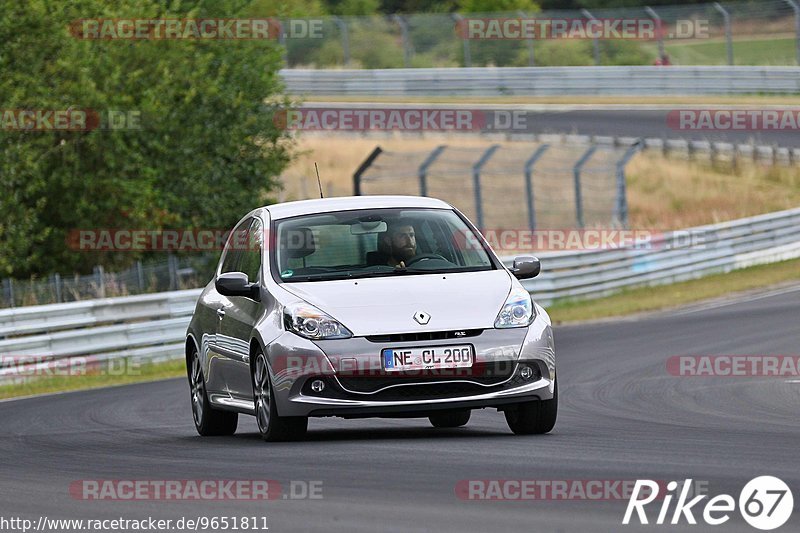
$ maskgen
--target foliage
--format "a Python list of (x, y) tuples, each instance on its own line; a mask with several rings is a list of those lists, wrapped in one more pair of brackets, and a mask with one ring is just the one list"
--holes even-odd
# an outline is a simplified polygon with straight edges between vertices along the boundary
[(277, 72), (281, 64), (280, 47), (272, 40), (80, 40), (69, 33), (68, 23), (81, 18), (169, 18), (230, 17), (248, 7), (244, 1), (175, 2), (173, 8), (155, 0), (124, 0), (112, 4), (99, 0), (80, 0), (69, 3), (34, 0), (24, 3), (2, 0), (0, 14), (0, 100), (2, 109), (92, 109), (105, 116), (110, 109), (140, 115), (140, 128), (112, 129), (104, 126), (88, 131), (20, 131), (0, 129), (0, 186), (5, 193), (0, 199), (0, 275), (17, 277), (54, 272), (88, 271), (96, 264), (115, 269), (141, 257), (139, 252), (115, 254), (78, 252), (65, 245), (71, 229), (104, 228), (229, 228), (250, 209), (266, 201), (266, 194), (277, 186), (274, 178), (288, 163), (291, 145), (272, 119), (277, 107), (284, 104)]

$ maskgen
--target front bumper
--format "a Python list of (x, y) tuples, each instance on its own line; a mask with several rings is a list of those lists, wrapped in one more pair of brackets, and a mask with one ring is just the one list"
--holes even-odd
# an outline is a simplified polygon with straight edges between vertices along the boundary
[[(313, 342), (286, 331), (267, 347), (277, 408), (281, 416), (330, 416), (353, 417), (376, 416), (424, 416), (432, 411), (461, 408), (501, 407), (507, 404), (539, 399), (547, 400), (552, 398), (555, 379), (555, 359), (552, 331), (546, 314), (542, 311), (528, 328), (487, 329), (466, 338), (404, 341), (359, 337), (348, 339)], [(475, 355), (475, 368), (484, 369), (479, 375), (425, 375), (408, 379), (388, 377), (381, 369), (381, 350), (385, 348), (450, 345), (455, 344), (473, 344)], [(321, 379), (326, 385), (322, 392), (311, 391), (310, 382)], [(523, 378), (520, 371), (526, 366), (533, 370), (532, 377)], [(366, 375), (354, 376), (351, 370), (355, 368), (369, 371)]]

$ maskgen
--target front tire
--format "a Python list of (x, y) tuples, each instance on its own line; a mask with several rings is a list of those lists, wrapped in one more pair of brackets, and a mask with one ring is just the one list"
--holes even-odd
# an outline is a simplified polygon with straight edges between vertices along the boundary
[(452, 428), (464, 426), (468, 423), (471, 415), (471, 410), (459, 410), (457, 411), (448, 411), (432, 414), (428, 417), (432, 425), (437, 428)]
[(238, 423), (238, 414), (234, 412), (223, 411), (214, 409), (209, 402), (199, 356), (196, 348), (191, 355), (190, 359), (189, 378), (193, 416), (196, 429), (200, 436), (229, 436), (235, 433)]
[(307, 431), (308, 417), (283, 417), (278, 415), (276, 405), (274, 392), (269, 374), (266, 358), (263, 353), (257, 353), (253, 373), (253, 379), (255, 410), (255, 415), (259, 432), (263, 439), (268, 442), (300, 440), (304, 437)]
[(518, 435), (545, 434), (551, 431), (555, 425), (557, 417), (558, 403), (558, 382), (556, 381), (554, 388), (553, 398), (550, 400), (537, 400), (519, 404), (505, 411), (505, 417), (508, 425), (512, 432)]

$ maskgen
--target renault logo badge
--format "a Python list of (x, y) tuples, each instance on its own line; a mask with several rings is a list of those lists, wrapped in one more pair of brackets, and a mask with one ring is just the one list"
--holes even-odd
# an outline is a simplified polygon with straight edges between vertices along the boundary
[(422, 325), (427, 325), (430, 319), (430, 315), (424, 312), (420, 311), (419, 311), (415, 313), (413, 317), (415, 321)]

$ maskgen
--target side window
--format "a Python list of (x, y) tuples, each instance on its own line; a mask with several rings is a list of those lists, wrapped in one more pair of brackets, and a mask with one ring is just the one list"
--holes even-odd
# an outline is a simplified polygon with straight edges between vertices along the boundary
[(249, 232), (248, 230), (254, 219), (249, 217), (235, 228), (228, 237), (225, 248), (221, 266), (220, 273), (235, 272), (241, 271), (242, 253), (246, 251)]
[(262, 224), (260, 220), (254, 219), (249, 229), (249, 234), (244, 248), (241, 252), (241, 258), (239, 266), (239, 271), (246, 273), (250, 282), (255, 282), (260, 280), (261, 253), (264, 233)]

